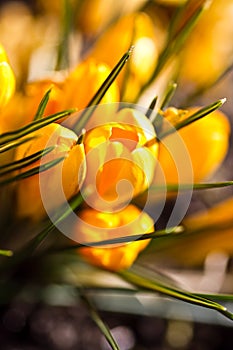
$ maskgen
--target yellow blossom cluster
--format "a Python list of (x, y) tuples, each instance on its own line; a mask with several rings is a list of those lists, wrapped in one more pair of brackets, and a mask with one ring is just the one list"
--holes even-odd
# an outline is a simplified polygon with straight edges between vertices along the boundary
[[(126, 10), (119, 18), (114, 19), (111, 8), (106, 9), (113, 23), (107, 22), (100, 26), (104, 14), (99, 10), (104, 3), (99, 0), (90, 5), (90, 1), (84, 1), (84, 6), (95, 6), (98, 10), (87, 18), (91, 21), (90, 34), (87, 29), (85, 18), (76, 18), (79, 28), (83, 28), (84, 35), (97, 36), (95, 43), (87, 52), (84, 58), (73, 67), (32, 82), (26, 81), (22, 89), (18, 88), (15, 93), (15, 77), (3, 47), (0, 47), (0, 77), (1, 81), (0, 102), (1, 113), (0, 120), (0, 131), (3, 136), (12, 135), (15, 131), (35, 124), (38, 106), (48, 92), (49, 97), (42, 115), (42, 119), (64, 110), (74, 108), (82, 118), (82, 110), (89, 105), (92, 98), (114, 69), (116, 62), (133, 44), (134, 52), (127, 65), (103, 95), (101, 102), (107, 108), (96, 109), (83, 130), (76, 133), (79, 120), (74, 112), (70, 118), (49, 123), (23, 136), (22, 141), (15, 149), (12, 161), (19, 162), (24, 159), (29, 159), (39, 152), (49, 150), (43, 157), (21, 169), (15, 171), (16, 176), (54, 161), (60, 161), (52, 167), (22, 179), (15, 184), (16, 212), (17, 220), (26, 218), (36, 223), (45, 218), (48, 210), (55, 211), (63, 204), (63, 200), (69, 201), (81, 192), (83, 199), (81, 209), (77, 211), (77, 223), (70, 228), (72, 238), (86, 246), (78, 250), (79, 254), (93, 264), (113, 271), (129, 268), (134, 262), (138, 255), (149, 243), (151, 239), (103, 246), (101, 241), (129, 236), (142, 235), (154, 232), (156, 223), (143, 208), (139, 208), (142, 204), (139, 198), (153, 187), (163, 183), (175, 185), (185, 178), (186, 166), (185, 161), (177, 165), (167, 145), (177, 146), (174, 136), (181, 139), (184, 147), (189, 156), (195, 184), (201, 182), (214, 172), (224, 159), (228, 151), (230, 128), (228, 118), (221, 111), (214, 111), (206, 116), (160, 139), (160, 135), (167, 131), (163, 126), (159, 129), (146, 113), (132, 105), (119, 105), (120, 101), (129, 102), (136, 101), (141, 92), (150, 81), (157, 67), (164, 43), (168, 35), (162, 26), (156, 29), (154, 19), (141, 10), (131, 11)], [(189, 45), (195, 45), (195, 31), (191, 40), (179, 59), (182, 63), (181, 77), (196, 80), (198, 84), (204, 84), (207, 76), (203, 72), (209, 64), (207, 52), (202, 63), (194, 65), (201, 71), (192, 78), (192, 68), (186, 62), (191, 63)], [(197, 111), (198, 107), (190, 107), (184, 110), (173, 107), (157, 110), (157, 114), (175, 129), (180, 122), (186, 120)], [(43, 191), (47, 192), (50, 206), (45, 208), (41, 192), (41, 180), (45, 185)], [(207, 72), (214, 75), (210, 79), (214, 80), (222, 73), (215, 67)], [(178, 1), (160, 1), (159, 3), (174, 5)], [(216, 16), (217, 10), (214, 6), (211, 13)], [(195, 226), (196, 221), (184, 221)], [(99, 242), (100, 246), (92, 246), (94, 242)], [(41, 6), (51, 3), (41, 1)], [(99, 30), (104, 30), (98, 38)], [(202, 21), (198, 30), (202, 30)]]

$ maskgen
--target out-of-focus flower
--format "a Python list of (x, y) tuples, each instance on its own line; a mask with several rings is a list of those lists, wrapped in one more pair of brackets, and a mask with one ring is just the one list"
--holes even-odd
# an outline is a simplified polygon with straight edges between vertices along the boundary
[(232, 197), (208, 209), (199, 212), (185, 218), (182, 224), (192, 234), (188, 234), (181, 240), (179, 240), (178, 244), (174, 243), (171, 250), (169, 250), (169, 255), (178, 262), (187, 265), (198, 265), (202, 264), (209, 253), (220, 253), (232, 255), (233, 253), (233, 239), (232, 241), (233, 233), (233, 200)]
[[(63, 99), (62, 109), (74, 107), (78, 108), (79, 110), (85, 108), (106, 78), (110, 74), (111, 70), (108, 65), (92, 58), (89, 58), (81, 63), (72, 71), (70, 73), (64, 82), (63, 89), (62, 88), (64, 96)], [(108, 90), (101, 101), (101, 103), (110, 103), (119, 101), (119, 91), (116, 83), (114, 82)], [(116, 65), (116, 59), (115, 62)]]
[[(174, 162), (174, 154), (178, 155), (177, 143), (176, 141), (178, 136), (183, 141), (190, 158), (190, 160), (193, 172), (193, 178), (194, 182), (198, 182), (210, 175), (217, 169), (223, 160), (228, 150), (229, 143), (230, 125), (226, 116), (221, 111), (215, 111), (199, 120), (166, 137), (164, 141), (160, 143), (158, 160), (164, 174), (166, 183), (171, 184), (179, 183), (185, 179), (185, 174), (187, 165), (184, 158), (182, 163), (182, 150), (180, 150), (180, 162)], [(176, 125), (181, 119), (184, 119), (196, 112), (198, 108), (190, 108), (186, 111), (178, 110), (174, 108), (170, 108), (165, 112), (164, 116), (172, 125)], [(154, 182), (160, 183), (160, 178), (155, 176)], [(166, 145), (170, 145), (171, 149), (167, 149)], [(186, 179), (187, 182), (191, 180)]]
[(8, 2), (5, 2), (0, 11), (0, 41), (4, 46), (10, 58), (13, 69), (16, 76), (17, 86), (21, 86), (25, 83), (28, 73), (32, 53), (45, 41), (45, 34), (48, 30), (49, 21), (45, 22), (45, 18), (41, 21), (33, 15), (29, 8), (26, 4), (20, 1), (12, 1)]
[(215, 226), (225, 231), (227, 225), (233, 227), (233, 198), (230, 198), (223, 201), (209, 209), (200, 212), (186, 218), (183, 223), (186, 226), (193, 230), (210, 227), (212, 230)]
[(44, 117), (61, 111), (61, 107), (62, 99), (64, 99), (64, 94), (62, 89), (63, 83), (58, 81), (49, 79), (39, 80), (34, 82), (28, 83), (25, 87), (26, 112), (29, 118), (34, 116), (42, 99), (48, 90), (51, 89), (50, 96), (49, 94), (49, 99), (44, 112)]
[(111, 211), (111, 208), (121, 205), (141, 192), (145, 191), (149, 186), (153, 178), (157, 160), (158, 148), (158, 144), (154, 143), (150, 146), (146, 146), (147, 141), (155, 138), (154, 128), (144, 114), (136, 110), (125, 108), (116, 113), (115, 117), (111, 119), (117, 121), (98, 126), (88, 131), (84, 138), (84, 143), (88, 170), (86, 180), (86, 185), (96, 185), (96, 191), (90, 200), (92, 204), (99, 203), (99, 195), (105, 204), (104, 208)]
[(13, 94), (15, 89), (15, 79), (14, 74), (8, 62), (8, 59), (5, 51), (2, 45), (0, 45), (0, 83), (1, 87), (0, 96), (0, 108), (2, 109), (7, 103)]
[(189, 83), (192, 88), (202, 88), (210, 86), (233, 62), (233, 53), (232, 42), (233, 28), (231, 24), (233, 9), (233, 0), (213, 0), (208, 10), (204, 13), (189, 37), (181, 56), (180, 71), (182, 85), (184, 82)]
[(77, 12), (77, 23), (81, 30), (84, 34), (89, 36), (93, 36), (99, 33), (118, 13), (119, 16), (120, 11), (119, 4), (121, 1), (117, 2), (113, 0), (108, 1), (100, 0), (84, 0), (80, 8)]
[[(123, 0), (116, 1), (112, 0), (85, 0), (83, 1), (69, 0), (68, 4), (72, 9), (74, 20), (73, 24), (75, 28), (79, 30), (83, 35), (88, 36), (95, 36), (99, 34), (104, 28), (116, 18), (124, 14), (132, 12), (136, 10), (146, 2), (146, 0), (133, 0), (129, 2), (126, 2)], [(64, 2), (60, 1), (55, 1), (37, 0), (39, 6), (42, 11), (47, 14), (54, 15), (61, 17), (64, 9)]]
[(39, 161), (34, 163), (23, 170), (25, 171), (59, 158), (66, 157), (62, 162), (40, 174), (40, 179), (38, 174), (32, 176), (20, 181), (17, 185), (17, 215), (20, 217), (29, 217), (34, 220), (41, 219), (46, 214), (40, 192), (40, 184), (43, 180), (43, 192), (47, 192), (48, 196), (47, 205), (48, 210), (52, 210), (62, 204), (63, 197), (61, 196), (61, 187), (67, 200), (78, 192), (84, 180), (86, 170), (84, 148), (82, 144), (77, 144), (77, 135), (72, 131), (56, 123), (53, 123), (44, 127), (37, 131), (30, 134), (34, 139), (23, 144), (18, 147), (16, 153), (16, 159), (22, 159), (46, 148), (46, 147), (55, 146), (53, 150), (42, 158), (41, 164)]
[[(129, 205), (121, 211), (113, 213), (104, 213), (91, 209), (84, 209), (78, 213), (79, 219), (79, 224), (74, 229), (74, 237), (80, 242), (84, 243), (97, 242), (103, 240), (153, 232), (154, 228), (154, 222), (147, 213), (141, 211), (136, 207), (132, 205)], [(116, 271), (128, 268), (132, 265), (138, 255), (148, 244), (150, 240), (149, 239), (136, 242), (121, 244), (115, 244), (110, 246), (94, 247), (87, 247), (79, 249), (79, 253), (84, 256), (87, 260), (93, 264), (109, 270)]]
[(118, 17), (130, 12), (134, 11), (138, 8), (145, 3), (145, 0), (134, 0), (126, 3), (124, 0), (120, 0), (116, 2), (115, 0), (110, 0), (106, 2), (105, 0), (85, 0), (82, 4), (80, 8), (77, 12), (77, 22), (82, 32), (86, 35), (91, 36), (95, 35), (99, 33), (111, 22)]
[[(15, 90), (15, 77), (11, 67), (8, 62), (8, 58), (4, 49), (2, 45), (0, 43), (0, 99), (0, 110), (1, 114), (0, 119), (0, 134), (2, 134), (5, 130), (4, 124), (4, 120), (2, 116), (2, 113), (4, 113), (5, 107), (12, 96)], [(12, 160), (12, 151), (7, 151), (9, 152), (1, 153), (0, 156), (0, 161), (1, 165)]]
[(47, 105), (44, 112), (44, 117), (55, 113), (61, 111), (61, 106), (62, 98), (64, 98), (64, 94), (62, 92), (61, 85), (55, 81), (49, 80), (44, 80), (42, 81), (37, 81), (33, 83), (29, 83), (25, 85), (24, 91), (16, 92), (15, 94), (8, 103), (2, 113), (1, 117), (2, 121), (2, 125), (4, 132), (12, 131), (23, 126), (28, 123), (32, 121), (37, 111), (39, 105), (43, 97), (47, 91), (51, 88), (51, 91)]
[[(17, 92), (9, 102), (7, 106), (4, 110), (1, 116), (4, 131), (10, 131), (22, 126), (32, 121), (35, 115), (41, 100), (47, 91), (51, 88), (51, 91), (47, 105), (44, 112), (44, 117), (58, 112), (62, 110), (72, 108), (83, 109), (88, 103), (93, 96), (104, 81), (110, 72), (110, 68), (106, 64), (98, 63), (94, 59), (89, 59), (78, 65), (68, 76), (56, 79), (56, 75), (54, 73), (54, 79), (45, 79), (32, 82), (25, 85), (24, 92)], [(108, 103), (117, 102), (119, 99), (119, 91), (116, 83), (113, 83), (101, 101), (103, 103)]]
[(122, 17), (104, 32), (94, 46), (89, 55), (100, 61), (106, 62), (112, 69), (117, 58), (124, 54), (132, 44), (134, 47), (134, 51), (125, 73), (120, 75), (118, 79), (119, 84), (123, 98), (127, 101), (133, 101), (138, 94), (141, 88), (150, 78), (155, 68), (157, 61), (162, 38), (164, 38), (164, 34), (160, 28), (156, 30), (151, 19), (144, 13), (140, 12), (131, 14)]

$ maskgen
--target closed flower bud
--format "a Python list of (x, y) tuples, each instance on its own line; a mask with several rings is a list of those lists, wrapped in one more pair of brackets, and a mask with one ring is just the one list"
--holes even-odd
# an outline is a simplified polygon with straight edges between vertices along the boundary
[[(39, 174), (34, 175), (18, 182), (16, 190), (17, 192), (17, 213), (19, 217), (28, 217), (34, 220), (42, 219), (46, 212), (44, 207), (46, 204), (46, 210), (50, 212), (61, 205), (64, 198), (68, 200), (79, 191), (85, 177), (85, 158), (83, 145), (77, 143), (77, 137), (74, 132), (55, 123), (43, 127), (37, 131), (30, 134), (34, 139), (19, 146), (16, 153), (16, 159), (21, 159), (51, 146), (55, 148), (49, 153), (42, 157), (41, 162), (34, 163), (22, 171), (25, 171), (37, 166), (44, 164), (64, 156), (64, 160), (47, 170)], [(43, 196), (47, 195), (46, 200), (44, 204), (41, 197), (41, 188), (43, 191)]]

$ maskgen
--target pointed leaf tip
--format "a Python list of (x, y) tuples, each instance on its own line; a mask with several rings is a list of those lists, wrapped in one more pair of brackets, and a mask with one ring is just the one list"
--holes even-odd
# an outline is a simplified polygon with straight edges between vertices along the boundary
[(129, 56), (131, 56), (134, 50), (135, 46), (134, 45), (130, 46), (130, 47), (127, 53), (128, 53)]

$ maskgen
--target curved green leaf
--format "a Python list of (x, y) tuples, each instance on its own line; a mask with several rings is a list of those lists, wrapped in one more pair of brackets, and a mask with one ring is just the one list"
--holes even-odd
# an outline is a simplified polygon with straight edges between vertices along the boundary
[(37, 174), (45, 171), (51, 168), (59, 163), (63, 160), (64, 160), (64, 157), (60, 157), (47, 163), (33, 168), (29, 170), (16, 175), (9, 178), (3, 179), (5, 180), (0, 181), (0, 186), (1, 186), (17, 181), (19, 181)]
[(112, 84), (115, 80), (123, 68), (125, 64), (129, 58), (132, 52), (132, 48), (130, 48), (122, 57), (110, 73), (88, 104), (83, 112), (80, 117), (74, 128), (75, 132), (79, 135), (81, 133), (87, 122), (90, 118), (96, 107), (100, 102), (107, 91)]
[(0, 166), (0, 176), (2, 176), (10, 172), (18, 170), (23, 168), (33, 163), (52, 151), (55, 147), (56, 146), (53, 146), (46, 148), (22, 159), (17, 160)]
[(176, 288), (166, 284), (159, 281), (154, 280), (152, 277), (148, 276), (148, 269), (140, 268), (135, 265), (129, 270), (119, 272), (119, 275), (126, 281), (131, 283), (136, 286), (140, 289), (154, 291), (195, 305), (204, 307), (215, 310), (219, 312), (226, 317), (231, 320), (233, 320), (233, 313), (229, 312), (226, 307), (211, 300), (197, 294), (190, 293), (186, 291)]
[(42, 99), (39, 105), (36, 113), (34, 117), (34, 121), (38, 120), (42, 118), (46, 107), (48, 103), (51, 91), (52, 91), (52, 86), (45, 94)]
[(28, 135), (28, 134), (37, 130), (60, 119), (68, 116), (76, 111), (75, 109), (71, 109), (56, 113), (42, 119), (41, 119), (34, 121), (27, 125), (14, 131), (8, 132), (0, 135), (0, 146), (11, 142)]
[(186, 126), (202, 118), (216, 110), (222, 106), (226, 101), (225, 97), (211, 104), (200, 109), (196, 112), (194, 113), (186, 119), (180, 122), (170, 129), (160, 134), (159, 137), (160, 140), (169, 135)]

